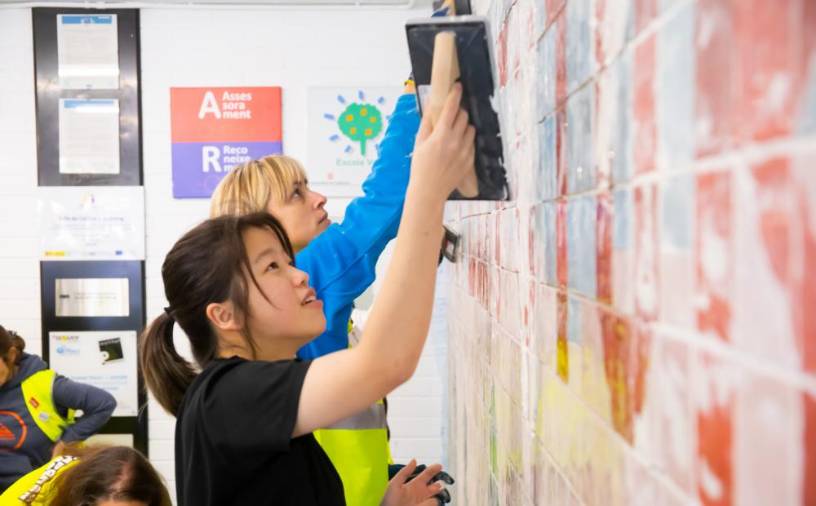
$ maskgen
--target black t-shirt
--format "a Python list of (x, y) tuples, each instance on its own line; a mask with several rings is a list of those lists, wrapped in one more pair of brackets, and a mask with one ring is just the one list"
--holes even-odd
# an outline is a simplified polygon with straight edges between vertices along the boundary
[(311, 434), (295, 438), (291, 437), (296, 420), (300, 395), (304, 379), (311, 362), (294, 360), (272, 362), (247, 360), (235, 357), (214, 361), (196, 378), (183, 399), (176, 422), (176, 477), (179, 506), (265, 505), (330, 506), (345, 504), (342, 483), (330, 460)]

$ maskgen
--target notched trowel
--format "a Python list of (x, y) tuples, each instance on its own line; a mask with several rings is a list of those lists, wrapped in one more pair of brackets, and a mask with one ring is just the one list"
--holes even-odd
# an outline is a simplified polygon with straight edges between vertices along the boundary
[(499, 120), (492, 101), (494, 90), (493, 62), (490, 47), (490, 38), (486, 18), (473, 16), (457, 16), (409, 21), (406, 25), (407, 39), (421, 114), (431, 114), (432, 121), (439, 112), (452, 85), (458, 80), (462, 83), (463, 91), (462, 105), (469, 113), (470, 122), (476, 129), (475, 175), (462, 182), (449, 198), (453, 200), (506, 200), (510, 198), (503, 160), (503, 148)]

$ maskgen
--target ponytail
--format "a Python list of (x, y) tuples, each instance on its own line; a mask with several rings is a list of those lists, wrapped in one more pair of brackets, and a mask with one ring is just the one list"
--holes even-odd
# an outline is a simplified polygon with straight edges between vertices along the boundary
[[(249, 315), (247, 286), (250, 281), (257, 286), (257, 281), (251, 271), (243, 242), (243, 231), (250, 228), (269, 229), (275, 233), (289, 258), (294, 258), (291, 245), (281, 224), (268, 213), (258, 213), (239, 217), (224, 216), (207, 220), (184, 235), (169, 251), (162, 266), (162, 276), (166, 298), (170, 306), (154, 320), (142, 335), (140, 346), (141, 365), (147, 386), (164, 409), (176, 416), (185, 393), (197, 375), (193, 365), (178, 354), (173, 343), (173, 327), (176, 322), (190, 341), (190, 347), (197, 366), (204, 368), (219, 355), (219, 339), (205, 312), (209, 304), (231, 301), (239, 314)], [(249, 348), (254, 351), (254, 343), (245, 328), (242, 332)]]
[(197, 374), (192, 365), (178, 354), (173, 343), (173, 334), (174, 320), (165, 312), (156, 318), (141, 337), (140, 352), (143, 373), (147, 385), (157, 400), (164, 409), (175, 416), (185, 393)]

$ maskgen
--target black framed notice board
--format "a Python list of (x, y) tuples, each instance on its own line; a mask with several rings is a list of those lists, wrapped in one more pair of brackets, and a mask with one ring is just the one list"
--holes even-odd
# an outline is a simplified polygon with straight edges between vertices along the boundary
[(144, 261), (42, 261), (40, 265), (43, 357), (55, 371), (72, 379), (102, 388), (113, 394), (117, 401), (117, 407), (113, 417), (100, 433), (106, 434), (132, 435), (132, 445), (143, 452), (147, 452), (147, 413), (142, 409), (147, 400), (138, 360), (138, 338), (144, 327), (145, 317), (144, 280)]
[[(139, 33), (139, 11), (135, 9), (96, 9), (32, 8), (35, 62), (38, 177), (39, 186), (125, 185), (142, 185), (141, 152)], [(111, 115), (97, 114), (99, 121), (87, 120), (95, 115), (77, 115), (82, 111), (110, 111)], [(105, 121), (105, 116), (116, 116), (114, 124)], [(107, 155), (112, 149), (117, 156)]]
[[(39, 187), (67, 187), (56, 191), (68, 193), (71, 187), (96, 186), (95, 192), (115, 192), (107, 186), (142, 186), (139, 39), (139, 11), (135, 9), (87, 9), (67, 8), (32, 8), (36, 96), (38, 183)], [(146, 320), (143, 252), (124, 260), (99, 258), (80, 249), (76, 256), (52, 261), (47, 257), (40, 262), (42, 343), (43, 357), (55, 371), (67, 377), (105, 389), (117, 399), (117, 408), (108, 424), (100, 431), (102, 438), (115, 444), (129, 444), (147, 454), (148, 438), (147, 398), (138, 360), (138, 341)], [(96, 214), (105, 216), (105, 203), (110, 201), (109, 194), (107, 199), (90, 200)]]

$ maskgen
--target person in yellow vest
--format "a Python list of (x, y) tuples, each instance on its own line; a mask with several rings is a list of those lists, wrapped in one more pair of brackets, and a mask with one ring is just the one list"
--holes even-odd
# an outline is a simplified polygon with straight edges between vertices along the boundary
[[(409, 82), (396, 105), (378, 149), (378, 156), (362, 188), (363, 194), (348, 204), (343, 222), (333, 224), (324, 208), (327, 198), (309, 187), (307, 174), (302, 165), (292, 158), (280, 155), (267, 156), (235, 168), (224, 177), (212, 196), (210, 217), (237, 216), (264, 211), (269, 212), (282, 223), (292, 242), (297, 267), (309, 275), (310, 283), (323, 303), (327, 324), (325, 332), (299, 350), (299, 359), (311, 360), (349, 347), (349, 323), (354, 301), (374, 282), (376, 263), (388, 242), (396, 237), (404, 204), (415, 140), (420, 122), (413, 85)], [(347, 504), (351, 506), (377, 506), (389, 482), (388, 466), (391, 462), (384, 401), (380, 400), (360, 413), (314, 432), (314, 436), (331, 460), (342, 480)]]
[[(3, 491), (22, 476), (43, 465), (60, 452), (66, 443), (84, 440), (96, 432), (107, 422), (116, 406), (113, 396), (101, 389), (65, 378), (50, 370), (41, 358), (24, 352), (25, 342), (19, 335), (0, 326), (0, 491)], [(75, 410), (82, 410), (83, 416), (75, 420), (74, 415)]]
[(71, 444), (65, 447), (62, 454), (19, 479), (0, 496), (0, 504), (7, 506), (73, 506), (80, 505), (93, 506), (171, 506), (170, 496), (160, 476), (145, 457), (135, 449), (123, 446), (94, 446), (84, 447)]

